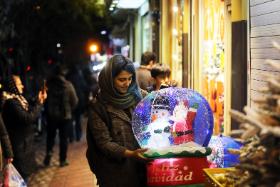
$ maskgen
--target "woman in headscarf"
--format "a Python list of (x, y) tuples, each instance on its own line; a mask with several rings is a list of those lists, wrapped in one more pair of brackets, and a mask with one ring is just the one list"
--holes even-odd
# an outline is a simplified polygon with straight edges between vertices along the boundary
[(36, 170), (35, 153), (33, 147), (34, 128), (33, 125), (34, 121), (36, 120), (40, 113), (43, 103), (47, 96), (45, 91), (39, 91), (38, 98), (36, 103), (33, 108), (29, 104), (22, 94), (23, 94), (23, 89), (24, 87), (19, 76), (15, 75), (10, 75), (6, 81), (4, 87), (5, 92), (3, 93), (4, 99), (3, 111), (2, 113), (3, 119), (10, 137), (14, 153), (14, 159), (13, 163), (16, 168), (25, 180)]
[[(99, 103), (99, 107), (103, 107), (106, 111), (98, 114), (93, 108), (89, 112), (89, 117), (87, 131), (87, 137), (88, 145), (87, 156), (89, 164), (96, 177), (100, 187), (141, 187), (146, 186), (145, 181), (145, 171), (144, 162), (138, 162), (148, 160), (141, 154), (147, 150), (140, 148), (133, 134), (131, 123), (132, 113), (138, 102), (142, 99), (144, 92), (139, 89), (135, 79), (135, 71), (133, 63), (128, 59), (120, 55), (114, 55), (101, 71), (99, 77), (99, 83), (100, 91), (96, 98), (96, 102), (93, 106)], [(111, 125), (107, 125), (108, 121), (110, 121)], [(104, 121), (105, 118), (111, 118), (108, 120)]]

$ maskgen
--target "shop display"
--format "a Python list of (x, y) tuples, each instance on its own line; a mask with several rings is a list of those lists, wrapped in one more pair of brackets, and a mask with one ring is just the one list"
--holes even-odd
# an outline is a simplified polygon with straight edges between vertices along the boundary
[(198, 93), (192, 90), (184, 88), (176, 88), (172, 87), (156, 91), (151, 93), (147, 96), (136, 106), (132, 119), (132, 126), (136, 139), (142, 148), (150, 148), (144, 155), (155, 160), (147, 165), (148, 175), (148, 186), (160, 186), (202, 183), (204, 179), (202, 169), (209, 167), (207, 156), (211, 153), (211, 149), (207, 146), (211, 137), (213, 128), (213, 114), (207, 101)]
[(202, 10), (203, 14), (203, 22), (204, 28), (203, 30), (204, 34), (202, 40), (202, 68), (201, 66), (202, 74), (202, 93), (209, 103), (214, 114), (214, 134), (216, 135), (224, 132), (224, 100), (225, 66), (225, 55), (224, 26), (224, 2), (219, 0), (205, 0), (203, 4), (204, 5)]

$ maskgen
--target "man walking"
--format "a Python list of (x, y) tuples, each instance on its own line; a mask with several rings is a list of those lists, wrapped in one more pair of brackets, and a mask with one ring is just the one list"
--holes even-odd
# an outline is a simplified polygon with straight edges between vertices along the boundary
[(49, 98), (48, 96), (46, 104), (47, 118), (47, 140), (46, 155), (44, 161), (45, 166), (48, 166), (52, 157), (53, 147), (55, 143), (56, 132), (58, 128), (60, 141), (59, 149), (59, 153), (60, 165), (61, 167), (65, 166), (69, 164), (66, 159), (67, 157), (68, 139), (70, 128), (72, 121), (72, 112), (78, 103), (78, 99), (75, 90), (73, 86), (70, 82), (65, 79), (66, 71), (59, 64), (55, 69), (54, 75), (49, 79), (47, 83), (48, 92)]

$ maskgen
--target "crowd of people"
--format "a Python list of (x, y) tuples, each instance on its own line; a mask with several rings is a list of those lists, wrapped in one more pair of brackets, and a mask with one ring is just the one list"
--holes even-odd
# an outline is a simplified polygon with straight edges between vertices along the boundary
[(82, 136), (82, 132), (80, 124), (81, 116), (86, 109), (86, 98), (92, 88), (86, 85), (83, 88), (74, 86), (80, 86), (83, 79), (79, 77), (79, 85), (69, 76), (73, 76), (77, 72), (70, 71), (64, 66), (58, 64), (53, 68), (53, 72), (44, 85), (37, 91), (38, 95), (34, 98), (28, 100), (26, 96), (27, 94), (18, 71), (15, 71), (1, 82), (0, 97), (1, 100), (0, 105), (0, 140), (1, 144), (0, 149), (0, 184), (3, 184), (3, 175), (5, 166), (9, 163), (12, 163), (27, 183), (31, 175), (36, 172), (41, 164), (36, 162), (35, 138), (36, 124), (39, 118), (46, 118), (46, 124), (43, 128), (46, 136), (46, 155), (43, 164), (48, 167), (50, 164), (57, 131), (59, 136), (59, 159), (61, 167), (68, 165), (67, 158), (68, 141), (74, 139), (79, 142)]
[[(68, 166), (67, 155), (68, 143), (75, 140), (80, 141), (83, 135), (81, 123), (82, 116), (86, 111), (88, 117), (87, 132), (86, 132), (88, 147), (86, 156), (92, 171), (96, 176), (100, 187), (119, 186), (145, 186), (146, 180), (145, 167), (144, 163), (150, 161), (142, 155), (147, 150), (140, 148), (133, 134), (131, 125), (132, 113), (138, 102), (150, 92), (171, 86), (176, 86), (176, 81), (170, 81), (171, 70), (166, 66), (157, 62), (156, 55), (152, 52), (146, 52), (142, 54), (141, 65), (137, 70), (131, 60), (121, 55), (114, 55), (106, 64), (99, 74), (98, 81), (93, 81), (92, 86), (87, 86), (82, 80), (85, 78), (81, 71), (78, 67), (74, 67), (68, 71), (61, 65), (56, 66), (54, 73), (47, 81), (45, 86), (39, 91), (36, 101), (33, 103), (28, 102), (23, 93), (24, 89), (20, 76), (15, 74), (10, 75), (3, 83), (1, 95), (0, 136), (2, 151), (1, 155), (4, 155), (4, 162), (0, 163), (1, 171), (6, 163), (12, 163), (26, 181), (30, 175), (36, 171), (37, 164), (35, 160), (34, 141), (34, 124), (43, 111), (46, 121), (46, 152), (43, 164), (46, 166), (50, 166), (57, 130), (59, 135), (59, 155), (60, 167)], [(93, 92), (93, 99), (89, 102), (89, 98), (90, 92)]]

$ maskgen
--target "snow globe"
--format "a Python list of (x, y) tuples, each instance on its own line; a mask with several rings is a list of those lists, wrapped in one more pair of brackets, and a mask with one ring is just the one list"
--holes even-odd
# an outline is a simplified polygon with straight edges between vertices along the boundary
[(212, 153), (211, 154), (207, 156), (211, 168), (222, 168), (233, 167), (239, 163), (239, 156), (238, 154), (234, 154), (229, 151), (230, 149), (239, 150), (240, 150), (243, 145), (242, 144), (242, 143), (228, 136), (223, 136), (222, 134), (217, 136), (212, 136), (211, 138), (208, 146), (212, 149)]
[(211, 148), (207, 147), (213, 132), (213, 114), (206, 99), (197, 92), (191, 89), (170, 87), (153, 92), (147, 95), (135, 108), (132, 119), (132, 126), (134, 134), (139, 144), (143, 148), (148, 148), (144, 155), (154, 160), (147, 165), (147, 172), (148, 186), (178, 186), (196, 184), (200, 184), (204, 183), (203, 168), (210, 167), (206, 157), (211, 153)]

